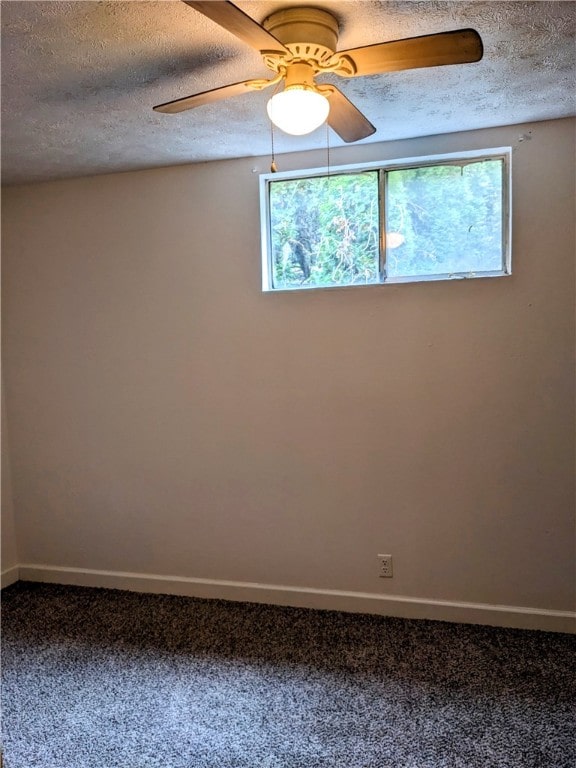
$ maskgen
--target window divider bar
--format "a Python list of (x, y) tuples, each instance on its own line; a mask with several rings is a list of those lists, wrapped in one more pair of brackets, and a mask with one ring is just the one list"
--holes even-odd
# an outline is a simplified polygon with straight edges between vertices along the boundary
[(387, 175), (386, 169), (380, 168), (379, 173), (378, 192), (379, 196), (379, 279), (380, 283), (385, 283), (387, 275), (387, 254), (386, 231), (386, 197)]

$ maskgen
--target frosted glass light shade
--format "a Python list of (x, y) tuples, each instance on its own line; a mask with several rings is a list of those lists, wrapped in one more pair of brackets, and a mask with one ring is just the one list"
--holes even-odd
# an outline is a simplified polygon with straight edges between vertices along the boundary
[(328, 99), (316, 91), (297, 87), (293, 87), (276, 94), (270, 99), (267, 105), (267, 110), (270, 120), (281, 130), (292, 135), (304, 135), (313, 131), (326, 121), (330, 109)]

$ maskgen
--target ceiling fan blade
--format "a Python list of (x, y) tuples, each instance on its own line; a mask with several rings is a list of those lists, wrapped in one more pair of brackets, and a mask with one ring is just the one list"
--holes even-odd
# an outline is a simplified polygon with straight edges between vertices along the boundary
[(227, 0), (182, 0), (189, 6), (200, 12), (249, 45), (259, 51), (287, 51), (284, 45), (253, 19), (232, 3)]
[[(224, 86), (158, 105), (153, 107), (153, 110), (158, 112), (174, 114), (227, 98), (246, 93), (253, 90), (261, 90), (268, 85), (267, 81), (259, 80), (248, 80)], [(273, 80), (270, 80), (269, 84), (273, 84)]]
[(318, 87), (319, 92), (328, 94), (330, 110), (327, 122), (332, 129), (347, 143), (354, 142), (372, 135), (376, 129), (368, 120), (340, 90), (332, 85), (323, 85)]
[(339, 52), (352, 60), (357, 70), (354, 76), (360, 76), (417, 68), (475, 62), (481, 60), (483, 53), (483, 45), (479, 34), (472, 28), (452, 31), (381, 43)]

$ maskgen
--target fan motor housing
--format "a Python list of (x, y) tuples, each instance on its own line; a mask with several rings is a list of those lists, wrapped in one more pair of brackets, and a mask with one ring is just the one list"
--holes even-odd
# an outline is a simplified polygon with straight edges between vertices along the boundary
[(264, 28), (287, 47), (295, 58), (317, 61), (319, 64), (331, 58), (336, 50), (338, 38), (338, 22), (332, 14), (316, 8), (298, 7), (279, 11), (268, 17), (263, 23)]

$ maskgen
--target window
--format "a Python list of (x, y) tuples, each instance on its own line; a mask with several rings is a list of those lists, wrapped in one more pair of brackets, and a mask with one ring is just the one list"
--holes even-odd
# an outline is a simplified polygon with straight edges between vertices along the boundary
[(261, 176), (261, 198), (263, 245), (263, 290), (284, 290), (505, 275), (510, 273), (509, 233), (509, 149), (403, 161), (387, 164), (340, 167), (329, 171), (276, 173)]

